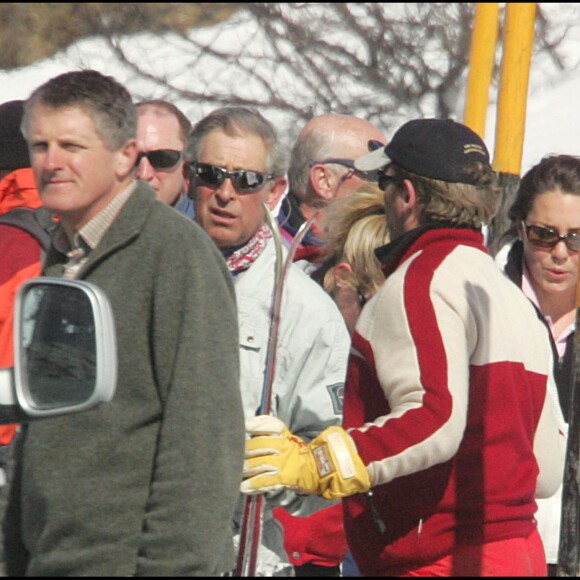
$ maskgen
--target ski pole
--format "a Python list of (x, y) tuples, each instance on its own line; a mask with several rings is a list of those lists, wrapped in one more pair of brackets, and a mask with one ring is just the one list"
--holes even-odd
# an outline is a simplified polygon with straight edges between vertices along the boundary
[[(258, 549), (261, 542), (261, 528), (264, 497), (260, 495), (246, 498), (244, 508), (237, 559), (235, 575), (239, 577), (248, 577), (255, 576), (257, 564)], [(276, 339), (279, 314), (276, 303), (277, 289), (281, 282), (283, 269), (283, 260), (282, 243), (279, 232), (268, 208), (264, 204), (264, 210), (267, 223), (272, 232), (276, 252), (275, 265), (274, 286), (268, 344), (266, 359), (266, 365), (259, 413), (264, 409), (264, 401), (271, 397), (271, 387), (268, 383), (270, 375), (269, 367), (273, 365), (273, 358), (276, 348)], [(267, 412), (271, 412), (268, 407)]]
[[(275, 224), (269, 210), (265, 208), (267, 222), (273, 234), (276, 251), (275, 279), (266, 362), (261, 401), (258, 414), (271, 414), (272, 387), (274, 379), (282, 301), (286, 280), (296, 252), (302, 240), (310, 228), (318, 212), (314, 214), (301, 226), (292, 242), (282, 268), (282, 243), (278, 228)], [(263, 518), (264, 494), (246, 497), (240, 536), (236, 569), (236, 577), (251, 577), (256, 575), (258, 552), (261, 539)]]

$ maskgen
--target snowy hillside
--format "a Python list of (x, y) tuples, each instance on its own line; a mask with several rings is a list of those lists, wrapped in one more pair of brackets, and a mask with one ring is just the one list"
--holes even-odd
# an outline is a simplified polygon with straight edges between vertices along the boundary
[[(544, 61), (533, 62), (530, 80), (525, 140), (522, 165), (523, 173), (546, 153), (568, 153), (580, 155), (580, 107), (577, 96), (580, 91), (580, 35), (580, 21), (566, 40), (567, 62), (574, 67), (572, 72), (560, 73)], [(161, 96), (153, 86), (135, 78), (132, 73), (120, 65), (102, 40), (89, 39), (81, 41), (53, 57), (25, 68), (7, 72), (0, 71), (0, 102), (16, 99), (25, 99), (33, 89), (50, 78), (65, 71), (81, 68), (93, 68), (112, 75), (127, 86), (134, 95)], [(164, 54), (164, 62), (179, 71), (180, 53), (178, 40), (170, 35), (162, 39), (147, 35), (139, 35), (135, 40), (135, 48), (146, 59), (149, 54)], [(493, 151), (495, 127), (495, 95), (491, 92), (485, 140), (489, 147)], [(194, 122), (209, 111), (187, 103), (176, 101)], [(228, 72), (223, 70), (211, 72), (223, 82), (228, 82)], [(222, 36), (227, 43), (229, 35), (239, 34), (240, 30), (230, 27)], [(460, 99), (455, 117), (462, 120), (464, 102)], [(218, 34), (211, 29), (204, 29), (200, 34)], [(284, 119), (268, 115), (274, 121), (284, 123)], [(551, 4), (550, 10), (558, 10), (558, 4)], [(171, 67), (164, 73), (171, 74)]]

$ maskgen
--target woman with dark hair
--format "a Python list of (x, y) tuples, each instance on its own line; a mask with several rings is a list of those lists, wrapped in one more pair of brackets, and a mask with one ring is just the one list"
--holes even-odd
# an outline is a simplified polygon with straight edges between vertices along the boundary
[[(503, 270), (523, 291), (533, 303), (548, 326), (557, 362), (555, 371), (560, 405), (565, 419), (569, 420), (576, 304), (576, 291), (578, 275), (578, 259), (580, 248), (580, 157), (568, 155), (554, 155), (545, 157), (524, 175), (509, 213), (512, 226), (502, 239), (507, 243), (496, 258), (500, 264), (506, 259)], [(539, 500), (537, 513), (538, 527), (544, 543), (550, 576), (555, 575), (559, 537), (561, 502), (561, 489), (556, 495), (546, 500)]]

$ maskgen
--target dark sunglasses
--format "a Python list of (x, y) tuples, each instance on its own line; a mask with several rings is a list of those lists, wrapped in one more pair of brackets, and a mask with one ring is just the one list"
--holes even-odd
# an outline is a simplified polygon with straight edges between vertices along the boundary
[(397, 178), (391, 175), (384, 172), (385, 171), (377, 172), (377, 178), (376, 180), (379, 188), (384, 192), (389, 185), (397, 182)]
[(139, 152), (137, 158), (136, 165), (138, 165), (144, 157), (148, 160), (152, 167), (157, 170), (168, 170), (174, 168), (182, 158), (183, 152), (170, 149), (160, 149), (144, 152)]
[(580, 231), (572, 231), (565, 235), (560, 235), (555, 229), (536, 225), (529, 225), (522, 221), (521, 224), (529, 242), (533, 245), (538, 247), (550, 249), (555, 247), (560, 241), (564, 241), (569, 251), (576, 252), (580, 251)]
[(255, 192), (262, 188), (267, 181), (271, 180), (274, 176), (270, 174), (249, 170), (239, 170), (229, 171), (221, 167), (203, 163), (192, 163), (193, 174), (204, 184), (211, 187), (218, 187), (222, 185), (227, 177), (229, 178), (237, 191), (241, 193), (250, 193)]
[(360, 308), (363, 308), (368, 301), (364, 294), (363, 293), (360, 288), (357, 288), (357, 295)]
[(350, 159), (342, 158), (330, 158), (318, 161), (313, 161), (309, 163), (309, 167), (313, 167), (317, 165), (336, 164), (347, 168), (352, 171), (361, 178), (370, 181), (376, 181), (377, 177), (376, 172), (372, 171), (362, 171), (357, 169), (354, 165), (354, 160)]

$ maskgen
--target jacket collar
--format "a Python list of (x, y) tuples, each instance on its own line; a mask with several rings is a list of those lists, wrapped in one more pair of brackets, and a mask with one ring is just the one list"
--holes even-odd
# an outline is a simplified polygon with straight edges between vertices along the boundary
[[(138, 180), (136, 188), (122, 208), (96, 248), (90, 254), (89, 259), (83, 267), (83, 275), (103, 258), (137, 237), (143, 228), (155, 202), (155, 192), (145, 183)], [(46, 267), (56, 264), (63, 264), (67, 257), (52, 246), (47, 254)]]
[(488, 251), (483, 244), (483, 235), (480, 230), (468, 226), (453, 224), (446, 222), (434, 222), (414, 229), (400, 236), (391, 242), (375, 250), (375, 254), (382, 265), (382, 270), (386, 277), (392, 273), (398, 266), (412, 254), (438, 241), (452, 241), (457, 245), (467, 245), (476, 247), (487, 253)]

